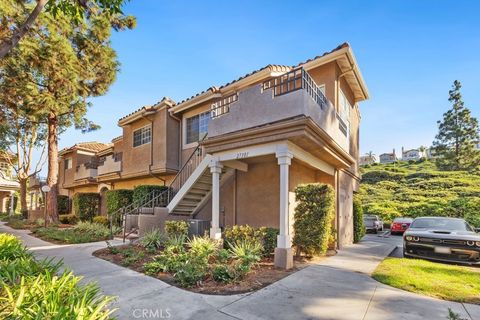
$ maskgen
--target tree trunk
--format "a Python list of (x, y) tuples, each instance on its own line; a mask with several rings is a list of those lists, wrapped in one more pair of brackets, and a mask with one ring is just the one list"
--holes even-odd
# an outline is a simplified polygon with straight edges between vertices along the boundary
[(21, 212), (24, 218), (28, 218), (28, 214), (27, 197), (27, 182), (28, 178), (18, 178), (18, 181), (20, 185), (20, 198), (21, 208)]
[(57, 183), (58, 177), (58, 119), (55, 113), (51, 112), (48, 116), (48, 167), (47, 184), (50, 188), (47, 199), (47, 216), (48, 222), (58, 223), (59, 219), (57, 205), (58, 187)]
[(37, 4), (25, 22), (17, 29), (13, 33), (12, 38), (3, 40), (0, 44), (0, 59), (7, 55), (11, 49), (12, 49), (18, 44), (21, 39), (29, 30), (33, 24), (40, 14), (47, 2), (47, 0), (37, 0)]

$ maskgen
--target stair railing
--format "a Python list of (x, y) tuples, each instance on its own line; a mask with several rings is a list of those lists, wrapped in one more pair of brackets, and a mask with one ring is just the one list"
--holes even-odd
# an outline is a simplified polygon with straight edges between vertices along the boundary
[(188, 159), (187, 159), (170, 184), (168, 190), (168, 197), (167, 201), (169, 204), (176, 194), (182, 187), (204, 158), (205, 156), (203, 148), (201, 142), (205, 140), (206, 135), (200, 142)]
[(170, 202), (178, 191), (205, 157), (201, 142), (205, 140), (206, 136), (199, 142), (199, 144), (192, 153), (174, 178), (166, 190), (154, 190), (145, 196), (139, 201), (133, 202), (126, 206), (119, 209), (110, 215), (110, 226), (112, 231), (113, 221), (111, 220), (117, 217), (121, 217), (121, 220), (123, 232), (123, 242), (134, 231), (126, 232), (127, 224), (126, 220), (128, 215), (137, 215), (142, 213), (142, 209), (148, 208), (154, 210), (155, 207), (166, 207)]

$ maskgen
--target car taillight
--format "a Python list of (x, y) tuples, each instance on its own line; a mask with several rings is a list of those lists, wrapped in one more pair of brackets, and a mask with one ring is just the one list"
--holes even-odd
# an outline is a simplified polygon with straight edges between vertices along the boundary
[(475, 244), (475, 242), (473, 241), (468, 241), (466, 242), (468, 246), (474, 246)]
[(475, 242), (476, 246), (480, 247), (480, 241), (477, 241)]

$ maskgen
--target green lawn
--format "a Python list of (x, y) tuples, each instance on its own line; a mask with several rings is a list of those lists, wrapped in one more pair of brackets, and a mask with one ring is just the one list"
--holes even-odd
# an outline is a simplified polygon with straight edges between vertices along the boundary
[(385, 284), (408, 291), (422, 294), (441, 299), (453, 301), (480, 304), (480, 268), (469, 267), (450, 265), (415, 259), (387, 258), (380, 264), (372, 275), (374, 279)]

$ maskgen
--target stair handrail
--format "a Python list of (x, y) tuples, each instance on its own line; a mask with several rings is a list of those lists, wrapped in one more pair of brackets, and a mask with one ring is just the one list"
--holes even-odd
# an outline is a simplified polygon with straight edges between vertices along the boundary
[[(207, 138), (206, 134), (201, 141), (200, 140), (197, 146), (189, 157), (185, 162), (172, 181), (169, 185), (168, 190), (168, 194), (167, 203), (170, 203), (173, 198), (193, 172), (198, 166), (205, 157), (204, 152), (202, 148), (202, 142)], [(193, 166), (189, 165), (193, 164)], [(187, 175), (184, 174), (187, 173)]]
[[(180, 189), (191, 174), (198, 166), (204, 157), (202, 146), (202, 142), (206, 139), (207, 135), (206, 134), (178, 172), (166, 190), (158, 191), (160, 190), (153, 190), (150, 193), (143, 196), (140, 201), (135, 201), (130, 204), (115, 211), (110, 216), (110, 226), (112, 230), (113, 223), (112, 218), (119, 215), (122, 217), (123, 240), (124, 242), (127, 235), (126, 230), (126, 217), (136, 212), (139, 213), (142, 208), (155, 208), (156, 204), (160, 204), (158, 200), (163, 197), (167, 197), (163, 203), (166, 206), (171, 201), (178, 190)], [(185, 179), (185, 173), (188, 169), (188, 175)], [(192, 163), (194, 165), (189, 167)]]

